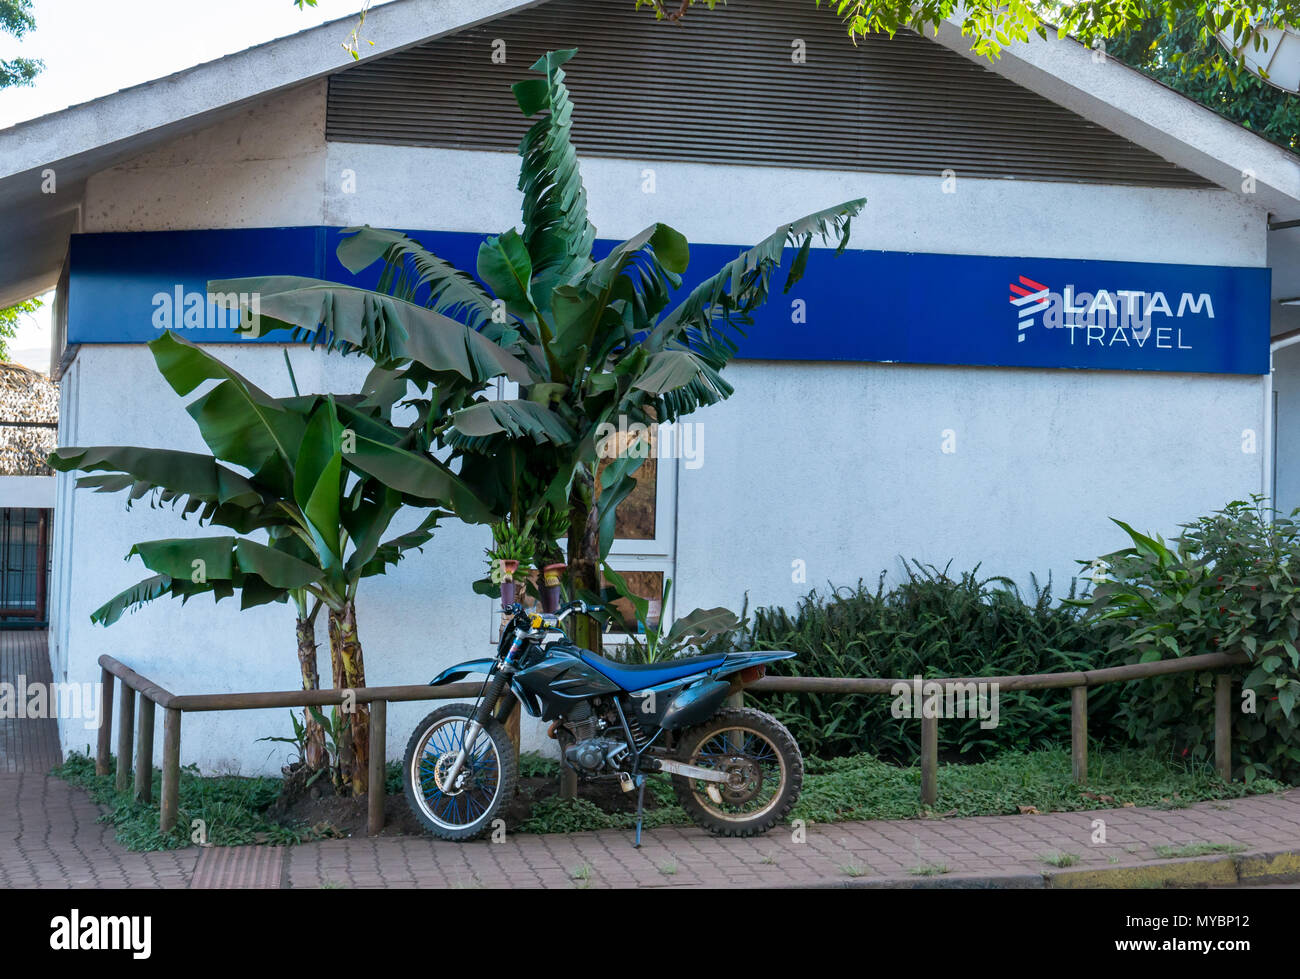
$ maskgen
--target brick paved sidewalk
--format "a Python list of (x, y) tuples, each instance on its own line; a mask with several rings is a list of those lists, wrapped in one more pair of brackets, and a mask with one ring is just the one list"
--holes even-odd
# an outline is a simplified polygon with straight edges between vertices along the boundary
[[(157, 853), (130, 853), (114, 841), (112, 827), (94, 822), (100, 811), (82, 791), (50, 777), (0, 774), (0, 887), (424, 887), (770, 887), (959, 882), (963, 885), (1033, 886), (1051, 867), (1042, 856), (1060, 852), (1078, 855), (1077, 869), (1107, 870), (1119, 867), (1169, 867), (1175, 862), (1156, 858), (1154, 845), (1200, 842), (1241, 845), (1247, 853), (1300, 852), (1300, 788), (1280, 795), (1198, 804), (1183, 810), (1124, 809), (1079, 813), (861, 822), (809, 826), (804, 842), (795, 842), (789, 826), (753, 840), (721, 840), (692, 827), (669, 827), (646, 832), (644, 847), (634, 850), (628, 831), (544, 835), (508, 834), (505, 842), (457, 844), (421, 837), (331, 840), (285, 848), (251, 847), (190, 849)], [(1092, 845), (1095, 819), (1105, 820), (1107, 844)], [(946, 867), (948, 872), (923, 879), (912, 869)], [(1201, 883), (1233, 883), (1216, 876)]]
[[(1041, 857), (1058, 852), (1077, 854), (1079, 868), (1131, 867), (1158, 860), (1153, 846), (1198, 842), (1238, 844), (1250, 852), (1300, 851), (1300, 791), (1279, 795), (1198, 804), (1183, 810), (1124, 809), (1079, 813), (837, 823), (807, 827), (805, 842), (795, 842), (789, 826), (751, 840), (719, 839), (693, 827), (669, 827), (646, 832), (641, 850), (631, 847), (631, 832), (611, 831), (547, 835), (509, 834), (504, 842), (447, 843), (429, 838), (393, 837), (325, 841), (287, 849), (283, 879), (289, 887), (679, 887), (683, 886), (760, 887), (817, 886), (892, 881), (904, 886), (919, 880), (914, 867), (947, 867), (947, 873), (929, 879), (979, 878), (989, 885), (1005, 878), (1038, 878), (1051, 867)], [(1106, 844), (1091, 843), (1097, 818), (1105, 821)], [(1023, 886), (1031, 881), (1000, 881)]]

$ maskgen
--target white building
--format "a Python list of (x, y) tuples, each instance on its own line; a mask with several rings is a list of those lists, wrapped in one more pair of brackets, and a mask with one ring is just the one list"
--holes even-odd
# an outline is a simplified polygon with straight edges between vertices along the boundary
[[(678, 607), (792, 603), (812, 587), (872, 578), (904, 557), (1067, 585), (1077, 561), (1123, 545), (1110, 516), (1161, 532), (1251, 493), (1274, 495), (1282, 508), (1300, 505), (1300, 345), (1278, 351), (1270, 376), (1270, 340), (1292, 336), (1300, 317), (1277, 301), (1299, 296), (1300, 159), (1118, 63), (1057, 39), (1010, 47), (996, 64), (974, 58), (958, 29), (850, 44), (833, 16), (804, 0), (739, 0), (676, 25), (657, 24), (628, 0), (400, 0), (372, 11), (357, 64), (338, 49), (351, 24), (329, 24), (0, 132), (0, 213), (15, 232), (0, 239), (0, 306), (59, 285), (60, 445), (134, 444), (203, 449), (197, 431), (142, 344), (156, 333), (152, 296), (202, 288), (208, 278), (281, 272), (344, 276), (332, 255), (336, 229), (359, 223), (417, 231), (426, 244), (465, 264), (478, 237), (519, 224), (515, 145), (525, 125), (508, 92), (544, 48), (579, 47), (569, 72), (591, 216), (601, 238), (622, 239), (659, 219), (693, 242), (693, 270), (704, 274), (787, 219), (857, 196), (868, 199), (845, 256), (818, 255), (796, 293), (774, 299), (728, 374), (737, 394), (693, 417), (698, 457), (658, 463), (652, 530), (617, 544), (617, 567), (673, 576)], [(61, 475), (55, 514), (50, 643), (56, 679), (95, 681), (105, 651), (180, 694), (297, 687), (291, 609), (277, 605), (240, 613), (233, 602), (158, 603), (103, 630), (88, 613), (144, 573), (121, 559), (135, 541), (194, 533), (173, 513), (79, 490)], [(487, 652), (491, 603), (473, 593), (489, 532), (452, 523), (388, 577), (365, 582), (358, 607), (370, 683), (421, 683), (450, 663)], [(211, 714), (186, 718), (183, 762), (274, 769), (282, 753), (253, 739), (288, 730), (284, 711)], [(268, 391), (290, 393), (281, 344), (241, 342), (220, 328), (201, 333), (181, 327)], [(355, 390), (365, 366), (298, 346), (288, 347), (302, 390)], [(1033, 295), (1045, 288), (1071, 307), (1150, 316), (1150, 330), (1046, 321)], [(396, 754), (426, 705), (393, 705), (388, 746)], [(87, 733), (75, 722), (63, 729), (64, 749), (84, 748)]]

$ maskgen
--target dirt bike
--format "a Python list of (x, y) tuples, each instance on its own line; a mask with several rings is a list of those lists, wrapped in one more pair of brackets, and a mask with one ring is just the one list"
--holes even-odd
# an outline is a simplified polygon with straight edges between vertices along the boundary
[(625, 792), (637, 791), (635, 846), (640, 846), (646, 775), (660, 772), (672, 776), (677, 799), (696, 824), (720, 836), (751, 836), (765, 832), (788, 814), (800, 794), (804, 765), (798, 745), (786, 727), (762, 710), (723, 706), (728, 698), (764, 675), (767, 663), (793, 657), (793, 652), (733, 652), (687, 656), (646, 664), (621, 662), (576, 646), (561, 627), (567, 615), (600, 610), (576, 600), (554, 614), (540, 614), (515, 603), (504, 610), (507, 621), (494, 658), (468, 661), (449, 668), (429, 682), (435, 686), (480, 673), (486, 678), (476, 703), (454, 703), (435, 710), (420, 723), (408, 743), (403, 769), (405, 796), (421, 822), (437, 837), (461, 842), (482, 836), (515, 793), (517, 776), (514, 746), (503, 724), (517, 700), (529, 715), (550, 723), (549, 733), (559, 741), (561, 761), (582, 780), (617, 779)]

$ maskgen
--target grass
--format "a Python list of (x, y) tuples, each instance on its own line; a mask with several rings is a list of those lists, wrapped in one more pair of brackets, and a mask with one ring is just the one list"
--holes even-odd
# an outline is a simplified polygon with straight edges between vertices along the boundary
[(592, 871), (590, 865), (584, 863), (571, 870), (569, 875), (571, 879), (578, 881), (585, 881), (590, 879)]
[(230, 776), (201, 777), (193, 766), (182, 768), (178, 786), (178, 819), (174, 828), (164, 835), (158, 830), (161, 792), (161, 772), (153, 770), (152, 804), (137, 803), (130, 792), (117, 793), (114, 774), (96, 776), (93, 758), (73, 752), (51, 774), (87, 790), (92, 800), (108, 809), (100, 821), (115, 825), (117, 841), (132, 851), (150, 851), (183, 848), (191, 845), (200, 820), (207, 844), (222, 846), (253, 844), (293, 844), (321, 838), (321, 834), (305, 826), (286, 826), (265, 814), (280, 792), (280, 778)]
[(1045, 863), (1058, 868), (1062, 868), (1077, 865), (1080, 860), (1080, 856), (1074, 853), (1060, 852), (1055, 852), (1041, 855), (1040, 859)]
[(856, 878), (865, 876), (871, 873), (870, 868), (864, 865), (854, 864), (846, 864), (839, 867), (844, 874), (852, 878)]
[(928, 877), (942, 875), (949, 873), (950, 869), (946, 864), (936, 863), (927, 863), (918, 865), (908, 868), (908, 873), (911, 875)]
[[(1173, 761), (1132, 749), (1093, 752), (1090, 762), (1088, 788), (1073, 783), (1068, 749), (1055, 748), (1037, 751), (1004, 753), (978, 764), (941, 766), (935, 811), (958, 816), (1017, 814), (1022, 806), (1031, 806), (1042, 812), (1081, 811), (1114, 808), (1124, 805), (1169, 807), (1171, 799), (1181, 804), (1281, 791), (1283, 783), (1257, 780), (1249, 789), (1242, 783), (1224, 784), (1210, 766)], [(826, 761), (808, 758), (803, 793), (791, 816), (813, 822), (832, 822), (853, 819), (901, 819), (919, 816), (920, 768), (889, 765), (866, 754)]]
[(657, 865), (659, 872), (666, 876), (672, 876), (676, 874), (678, 870), (678, 864), (676, 860), (669, 860)]
[(545, 757), (536, 751), (522, 752), (519, 756), (518, 774), (521, 778), (536, 777), (558, 777), (560, 770), (559, 760)]
[[(1280, 791), (1284, 784), (1259, 778), (1250, 785), (1223, 783), (1208, 765), (1191, 764), (1132, 749), (1092, 752), (1087, 788), (1073, 783), (1068, 749), (1056, 748), (1025, 752), (1006, 752), (979, 764), (941, 766), (938, 799), (930, 811), (958, 816), (1018, 814), (1024, 806), (1047, 812), (1100, 810), (1129, 805), (1165, 808)], [(54, 774), (88, 790), (94, 800), (110, 809), (104, 820), (116, 826), (119, 842), (133, 850), (167, 849), (189, 846), (192, 820), (203, 819), (211, 844), (296, 843), (320, 838), (328, 831), (280, 824), (265, 812), (279, 792), (279, 778), (201, 777), (191, 768), (181, 772), (178, 826), (164, 837), (157, 832), (158, 805), (143, 805), (115, 792), (113, 775), (95, 776), (92, 758), (74, 753)], [(919, 803), (920, 768), (894, 766), (864, 754), (831, 760), (807, 759), (802, 796), (789, 818), (817, 824), (853, 820), (917, 818), (926, 814)], [(633, 828), (632, 813), (607, 813), (586, 799), (550, 797), (537, 802), (526, 820), (510, 830), (525, 833), (554, 833)], [(667, 777), (653, 776), (647, 782), (648, 793), (657, 805), (645, 813), (646, 828), (689, 823)], [(539, 776), (558, 773), (557, 762), (527, 752), (521, 756), (520, 770)], [(395, 763), (388, 766), (389, 805), (405, 805), (400, 793), (400, 767)], [(155, 772), (154, 799), (160, 798), (159, 775)]]
[(1224, 843), (1193, 842), (1182, 845), (1159, 845), (1152, 848), (1158, 857), (1166, 859), (1196, 857), (1219, 853), (1234, 853), (1241, 852), (1247, 849), (1244, 845)]

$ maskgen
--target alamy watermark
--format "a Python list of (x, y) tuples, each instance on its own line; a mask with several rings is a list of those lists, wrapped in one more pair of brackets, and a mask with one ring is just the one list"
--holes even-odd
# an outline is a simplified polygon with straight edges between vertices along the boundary
[(0, 720), (21, 719), (81, 719), (86, 730), (99, 729), (101, 717), (100, 710), (102, 687), (101, 683), (53, 683), (38, 681), (29, 683), (25, 675), (19, 674), (16, 683), (0, 680)]
[(251, 293), (186, 291), (183, 285), (177, 283), (170, 292), (156, 292), (151, 299), (153, 310), (151, 321), (155, 329), (182, 331), (205, 330), (235, 330), (251, 339), (260, 335), (260, 293)]
[(703, 428), (700, 423), (678, 422), (664, 424), (629, 422), (626, 416), (621, 416), (617, 425), (608, 421), (598, 426), (595, 433), (598, 457), (603, 460), (622, 457), (668, 459), (682, 458), (686, 469), (699, 469), (703, 463)]
[(909, 681), (901, 680), (892, 685), (890, 692), (895, 699), (891, 705), (891, 715), (895, 718), (979, 718), (981, 729), (997, 728), (999, 721), (999, 686), (997, 682), (980, 681), (924, 680), (918, 674)]

